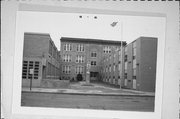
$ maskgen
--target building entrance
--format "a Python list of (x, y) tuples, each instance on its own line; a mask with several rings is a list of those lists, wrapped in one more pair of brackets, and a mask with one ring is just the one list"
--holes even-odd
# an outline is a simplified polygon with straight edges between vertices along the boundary
[(90, 72), (90, 80), (93, 81), (98, 80), (98, 72)]

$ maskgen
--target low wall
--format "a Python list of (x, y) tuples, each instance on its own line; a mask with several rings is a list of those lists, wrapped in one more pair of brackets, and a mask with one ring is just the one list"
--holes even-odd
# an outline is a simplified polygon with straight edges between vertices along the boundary
[[(32, 79), (32, 86), (33, 87), (35, 88), (40, 87), (41, 81), (40, 79)], [(30, 87), (30, 82), (31, 80), (29, 79), (22, 79), (22, 87)]]
[(45, 79), (41, 81), (41, 87), (44, 88), (68, 88), (70, 83), (69, 84), (69, 80), (55, 80), (49, 79)]

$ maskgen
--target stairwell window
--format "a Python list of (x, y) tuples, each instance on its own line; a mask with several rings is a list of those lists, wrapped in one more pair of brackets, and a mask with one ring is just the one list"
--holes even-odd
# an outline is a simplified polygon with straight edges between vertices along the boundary
[(97, 57), (97, 53), (94, 51), (92, 52), (91, 53), (91, 57)]
[(91, 61), (91, 65), (94, 66), (96, 66), (96, 61)]
[(77, 47), (77, 51), (80, 52), (84, 52), (85, 51), (84, 46), (83, 44), (78, 44)]
[(67, 51), (72, 51), (72, 45), (70, 44), (64, 44), (64, 50)]

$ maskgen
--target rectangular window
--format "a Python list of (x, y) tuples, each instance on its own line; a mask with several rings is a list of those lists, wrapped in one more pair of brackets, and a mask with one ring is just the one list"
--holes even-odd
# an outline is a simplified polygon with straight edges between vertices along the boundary
[(133, 77), (131, 78), (136, 79), (136, 68), (134, 68), (133, 71)]
[(127, 70), (125, 70), (124, 77), (124, 79), (127, 79)]
[(96, 66), (96, 61), (91, 61), (91, 65), (94, 66)]
[(126, 63), (128, 58), (127, 55), (125, 55), (124, 60)]
[(125, 53), (127, 53), (127, 45), (125, 48)]
[(70, 74), (71, 70), (71, 66), (63, 66), (63, 73), (68, 74)]
[(83, 74), (84, 70), (84, 67), (82, 66), (77, 66), (75, 70), (76, 72), (76, 74)]
[(125, 70), (127, 70), (127, 62), (125, 62)]
[(109, 65), (109, 72), (111, 72), (111, 65)]
[(103, 48), (103, 52), (106, 53), (111, 53), (111, 49), (110, 46), (104, 46)]
[(64, 44), (64, 50), (67, 51), (72, 51), (72, 44)]
[(97, 53), (95, 52), (91, 52), (91, 57), (97, 57)]
[(136, 48), (133, 48), (133, 56), (136, 56)]
[(77, 47), (77, 51), (80, 52), (84, 52), (85, 51), (84, 46), (83, 44), (78, 44)]
[(133, 68), (136, 68), (136, 59), (134, 59), (133, 62)]
[(76, 58), (76, 63), (84, 63), (85, 57), (81, 55), (77, 55)]
[(136, 41), (134, 41), (132, 45), (133, 45), (133, 48), (136, 48)]
[(71, 62), (72, 57), (70, 57), (72, 56), (68, 54), (64, 54), (63, 57), (63, 61), (66, 62)]
[(133, 56), (133, 60), (136, 59), (136, 56)]

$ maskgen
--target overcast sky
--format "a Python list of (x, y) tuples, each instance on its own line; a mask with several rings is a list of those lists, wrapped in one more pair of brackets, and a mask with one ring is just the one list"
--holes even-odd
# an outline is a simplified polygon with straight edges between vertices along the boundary
[[(161, 39), (162, 35), (162, 32), (165, 28), (165, 18), (160, 17), (156, 17), (134, 16), (112, 15), (105, 15), (87, 14), (63, 13), (41, 12), (26, 12), (22, 11), (24, 12), (19, 12), (19, 17), (21, 28), (22, 28), (24, 32), (32, 32), (45, 33), (49, 33), (51, 37), (58, 49), (60, 49), (60, 38), (63, 37), (85, 38), (101, 39), (106, 40), (114, 40), (119, 41), (121, 40), (126, 41), (129, 43), (141, 36), (154, 37), (158, 37), (156, 38)], [(115, 27), (110, 26), (114, 22), (118, 22)], [(97, 19), (93, 18), (97, 15)], [(78, 17), (82, 15), (82, 18)]]

